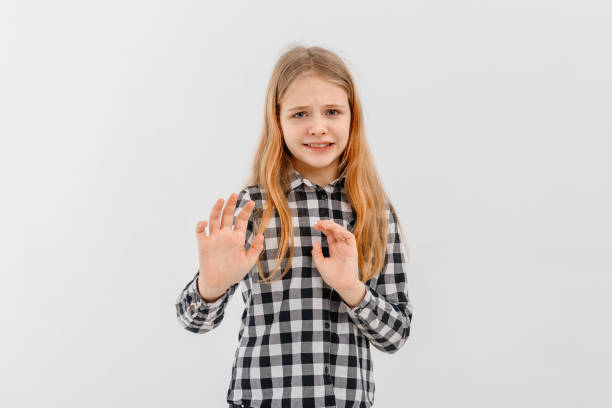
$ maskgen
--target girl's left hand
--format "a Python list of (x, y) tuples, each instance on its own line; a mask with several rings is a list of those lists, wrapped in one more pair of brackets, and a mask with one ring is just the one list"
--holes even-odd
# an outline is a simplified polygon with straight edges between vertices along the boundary
[(326, 235), (329, 246), (330, 257), (324, 257), (322, 251), (320, 242), (313, 242), (313, 247), (312, 254), (315, 265), (325, 282), (337, 291), (349, 290), (355, 287), (359, 282), (358, 257), (358, 252), (354, 235), (344, 227), (331, 220), (319, 220), (314, 226), (314, 228), (321, 231)]

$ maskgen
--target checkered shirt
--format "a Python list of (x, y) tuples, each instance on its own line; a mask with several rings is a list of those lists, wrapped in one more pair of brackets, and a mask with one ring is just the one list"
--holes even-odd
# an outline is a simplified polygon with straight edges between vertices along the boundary
[[(353, 308), (349, 307), (334, 289), (325, 283), (315, 266), (311, 254), (313, 240), (321, 242), (323, 256), (330, 256), (325, 234), (312, 227), (319, 220), (332, 220), (352, 232), (356, 216), (344, 192), (345, 174), (322, 188), (294, 170), (286, 197), (292, 216), (295, 249), (290, 269), (283, 279), (268, 284), (260, 282), (256, 264), (241, 282), (233, 284), (216, 302), (208, 303), (201, 298), (196, 285), (199, 269), (176, 299), (176, 313), (180, 325), (190, 332), (202, 334), (210, 332), (222, 323), (225, 309), (239, 284), (245, 306), (242, 316), (227, 395), (228, 406), (289, 408), (302, 407), (370, 407), (374, 402), (375, 383), (369, 344), (386, 353), (394, 353), (402, 347), (409, 336), (412, 310), (407, 288), (407, 262), (395, 214), (387, 204), (388, 229), (385, 262), (381, 272), (365, 282), (366, 294), (362, 301)], [(273, 268), (280, 237), (280, 217), (275, 213), (264, 232), (264, 249), (259, 257), (265, 273)], [(254, 184), (240, 191), (233, 219), (249, 200), (256, 201), (255, 209), (263, 207), (266, 192)], [(255, 227), (252, 214), (247, 225), (245, 251), (251, 247)], [(286, 258), (281, 265), (284, 271)]]

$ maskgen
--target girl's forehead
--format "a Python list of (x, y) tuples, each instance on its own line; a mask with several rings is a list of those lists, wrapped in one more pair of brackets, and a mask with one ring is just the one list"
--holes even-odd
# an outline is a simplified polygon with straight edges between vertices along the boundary
[(304, 78), (298, 78), (291, 83), (280, 101), (281, 107), (289, 109), (300, 107), (304, 108), (313, 105), (346, 106), (348, 102), (347, 94), (343, 88), (335, 84), (328, 81), (313, 77), (308, 77)]
[(287, 88), (286, 95), (298, 92), (319, 92), (323, 91), (332, 92), (342, 92), (345, 90), (338, 85), (324, 78), (317, 76), (310, 75), (298, 77), (291, 82)]

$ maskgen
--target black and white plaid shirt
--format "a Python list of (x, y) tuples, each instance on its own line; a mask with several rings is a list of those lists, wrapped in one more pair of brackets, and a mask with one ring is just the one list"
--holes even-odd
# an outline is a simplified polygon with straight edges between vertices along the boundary
[[(295, 233), (295, 249), (291, 267), (283, 279), (261, 284), (256, 264), (240, 283), (244, 306), (227, 398), (229, 406), (246, 407), (370, 407), (374, 401), (375, 386), (369, 344), (386, 353), (394, 353), (403, 346), (409, 336), (412, 311), (407, 288), (406, 257), (395, 215), (387, 204), (388, 234), (384, 267), (381, 272), (366, 282), (366, 295), (358, 305), (351, 309), (334, 289), (325, 283), (314, 265), (311, 254), (313, 240), (320, 241), (324, 256), (329, 256), (326, 235), (312, 227), (320, 219), (330, 219), (352, 232), (356, 216), (343, 190), (345, 176), (339, 177), (323, 188), (295, 171), (287, 195)], [(182, 327), (194, 333), (207, 333), (221, 324), (226, 306), (239, 284), (234, 284), (224, 295), (212, 303), (206, 303), (196, 289), (199, 272), (182, 290), (176, 302), (177, 318)], [(266, 273), (273, 267), (280, 234), (280, 217), (276, 214), (271, 218), (264, 234), (264, 249), (259, 257)], [(256, 202), (255, 209), (263, 207), (265, 193), (257, 186), (250, 186), (240, 191), (234, 217), (250, 199)], [(252, 213), (247, 226), (245, 250), (251, 246), (254, 226)]]

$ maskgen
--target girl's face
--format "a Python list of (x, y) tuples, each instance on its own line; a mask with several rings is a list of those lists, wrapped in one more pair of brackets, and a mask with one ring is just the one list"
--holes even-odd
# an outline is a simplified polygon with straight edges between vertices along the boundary
[[(295, 169), (305, 177), (319, 185), (324, 186), (338, 177), (339, 166), (338, 161), (348, 142), (351, 118), (347, 95), (343, 88), (313, 75), (306, 75), (293, 80), (280, 104), (280, 120), (284, 141), (292, 155), (291, 161)], [(331, 146), (322, 149), (310, 147), (306, 144), (321, 144), (332, 142)]]

